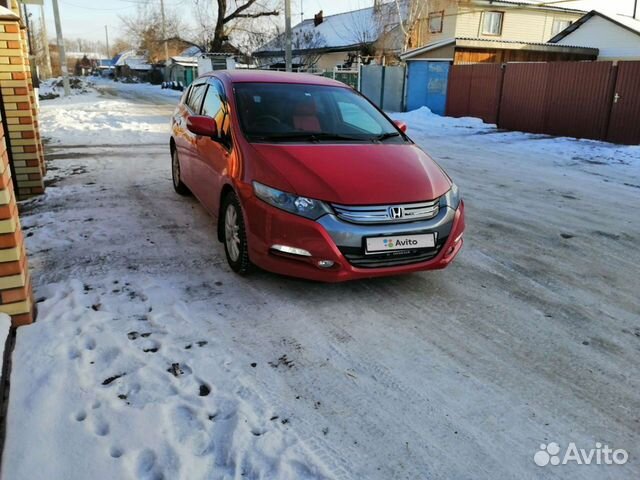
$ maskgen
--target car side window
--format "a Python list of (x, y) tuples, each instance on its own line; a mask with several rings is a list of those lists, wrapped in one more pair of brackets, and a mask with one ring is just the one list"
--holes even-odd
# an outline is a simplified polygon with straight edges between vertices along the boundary
[(204, 100), (202, 108), (202, 114), (213, 118), (218, 126), (221, 142), (227, 146), (231, 146), (231, 136), (229, 107), (222, 85), (217, 81), (209, 85)]
[(206, 84), (201, 84), (199, 85), (193, 85), (187, 102), (187, 106), (191, 109), (194, 114), (198, 115), (200, 112), (200, 108), (202, 104), (202, 100), (206, 90)]

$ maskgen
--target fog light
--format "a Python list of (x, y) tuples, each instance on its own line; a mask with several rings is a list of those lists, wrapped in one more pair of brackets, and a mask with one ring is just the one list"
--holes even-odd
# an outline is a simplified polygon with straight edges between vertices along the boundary
[(321, 260), (317, 262), (318, 267), (323, 268), (331, 268), (334, 264), (334, 262), (330, 260)]
[(306, 250), (294, 247), (276, 244), (272, 245), (271, 249), (284, 253), (294, 255), (309, 257), (311, 257), (311, 253)]

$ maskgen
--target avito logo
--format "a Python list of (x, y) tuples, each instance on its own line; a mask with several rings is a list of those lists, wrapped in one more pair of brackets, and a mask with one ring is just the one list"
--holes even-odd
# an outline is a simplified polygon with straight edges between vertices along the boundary
[(410, 246), (417, 245), (418, 243), (418, 241), (414, 239), (407, 239), (401, 240), (403, 239), (398, 239), (395, 244), (397, 247), (402, 246)]

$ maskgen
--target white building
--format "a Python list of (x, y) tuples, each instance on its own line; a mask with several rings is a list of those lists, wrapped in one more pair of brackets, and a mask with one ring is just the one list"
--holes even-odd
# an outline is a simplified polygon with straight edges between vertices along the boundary
[(586, 47), (599, 48), (598, 60), (612, 61), (625, 60), (640, 60), (640, 20), (628, 16), (607, 14), (597, 11), (591, 11), (582, 17), (550, 39), (550, 43), (556, 43), (560, 45), (575, 45)]

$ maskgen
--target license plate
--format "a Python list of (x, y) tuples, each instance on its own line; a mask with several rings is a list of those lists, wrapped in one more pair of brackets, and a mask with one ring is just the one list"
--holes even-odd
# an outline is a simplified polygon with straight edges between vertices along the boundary
[(435, 248), (435, 233), (428, 234), (406, 235), (395, 235), (383, 237), (366, 238), (366, 253), (369, 254), (385, 252), (389, 252), (412, 249), (431, 248)]

